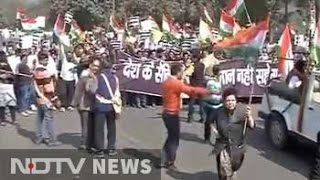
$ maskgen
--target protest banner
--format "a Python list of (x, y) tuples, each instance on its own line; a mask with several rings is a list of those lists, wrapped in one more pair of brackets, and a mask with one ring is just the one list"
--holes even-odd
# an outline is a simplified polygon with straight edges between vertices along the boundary
[[(122, 91), (151, 95), (157, 96), (161, 96), (161, 84), (170, 74), (170, 63), (164, 61), (144, 60), (130, 56), (127, 54), (123, 53), (117, 57), (120, 63), (117, 67), (117, 75), (120, 80), (120, 87)], [(278, 77), (277, 67), (267, 62), (258, 62), (257, 65), (256, 74), (254, 74), (254, 68), (247, 64), (242, 60), (231, 60), (229, 61), (225, 61), (220, 63), (220, 81), (224, 87), (234, 86), (239, 92), (239, 97), (249, 97), (250, 93), (250, 87), (254, 80), (255, 75), (257, 80), (253, 96), (258, 97), (262, 96), (264, 92), (264, 87), (267, 83), (270, 74), (270, 78), (274, 78)]]

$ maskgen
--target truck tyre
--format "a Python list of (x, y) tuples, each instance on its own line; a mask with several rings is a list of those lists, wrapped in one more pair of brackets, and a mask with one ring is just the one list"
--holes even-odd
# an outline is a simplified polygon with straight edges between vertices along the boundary
[(311, 169), (309, 179), (312, 180), (320, 180), (320, 146), (318, 141), (318, 148), (316, 154), (314, 163)]
[(273, 112), (268, 116), (268, 118), (265, 123), (267, 123), (265, 125), (266, 133), (272, 145), (276, 148), (280, 150), (282, 150), (286, 148), (288, 144), (288, 138), (289, 140), (288, 133), (288, 129), (286, 123), (284, 119), (280, 114)]

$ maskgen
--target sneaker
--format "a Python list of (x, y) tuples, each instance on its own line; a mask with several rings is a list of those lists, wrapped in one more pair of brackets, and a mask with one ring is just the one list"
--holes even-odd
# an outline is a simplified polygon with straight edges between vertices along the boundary
[(29, 116), (28, 112), (26, 111), (25, 111), (21, 113), (22, 116), (27, 117)]
[(88, 148), (87, 146), (86, 151), (90, 154), (94, 154), (98, 151), (96, 149), (91, 147), (92, 148)]
[(98, 151), (100, 152), (96, 152), (94, 155), (95, 158), (104, 158), (104, 154), (103, 151)]
[(173, 164), (170, 165), (166, 168), (170, 171), (178, 171), (177, 167)]
[(30, 107), (31, 110), (33, 111), (37, 111), (37, 108), (33, 103)]
[(53, 111), (56, 111), (57, 109), (54, 105), (52, 108)]
[(35, 112), (33, 111), (27, 110), (26, 112), (30, 115), (35, 114)]
[(46, 141), (46, 144), (49, 146), (58, 146), (62, 145), (62, 143), (58, 141)]
[(36, 139), (35, 141), (34, 139), (34, 144), (39, 145), (42, 143), (43, 143), (43, 139)]
[(17, 126), (20, 124), (16, 121), (14, 121), (10, 123), (13, 124), (11, 125)]
[(204, 142), (204, 144), (210, 144), (210, 142), (211, 144), (210, 139), (205, 139)]
[(74, 108), (70, 106), (66, 109), (69, 111), (73, 111), (74, 109)]
[(2, 127), (6, 126), (6, 123), (5, 122), (1, 122), (0, 125), (0, 126), (4, 126)]
[(66, 109), (62, 107), (61, 109), (60, 107), (60, 112), (65, 112)]
[(108, 154), (109, 156), (113, 156), (117, 155), (117, 151), (115, 150), (108, 150)]
[(85, 145), (81, 145), (77, 148), (80, 150), (86, 150), (87, 149)]
[(193, 119), (192, 117), (188, 117), (188, 118), (187, 122), (190, 123), (192, 123)]
[(170, 170), (176, 171), (177, 169), (175, 165), (174, 166), (174, 162), (166, 162), (162, 164), (162, 167), (167, 169)]

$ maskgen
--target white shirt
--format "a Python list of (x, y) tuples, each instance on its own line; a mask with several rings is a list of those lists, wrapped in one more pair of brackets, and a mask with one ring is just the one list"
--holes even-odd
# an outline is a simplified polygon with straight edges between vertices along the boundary
[(10, 66), (14, 74), (18, 73), (17, 72), (17, 68), (21, 61), (19, 56), (18, 58), (16, 55), (11, 55), (13, 56), (8, 56), (7, 59), (8, 63)]
[(63, 80), (68, 81), (72, 81), (76, 80), (77, 73), (73, 71), (73, 67), (74, 69), (77, 65), (72, 62), (68, 62), (66, 58), (63, 58), (62, 66), (60, 74), (60, 76)]
[(28, 56), (27, 59), (27, 64), (31, 70), (35, 70), (33, 69), (35, 68), (33, 63), (36, 62), (38, 62), (38, 58), (36, 54), (32, 54)]

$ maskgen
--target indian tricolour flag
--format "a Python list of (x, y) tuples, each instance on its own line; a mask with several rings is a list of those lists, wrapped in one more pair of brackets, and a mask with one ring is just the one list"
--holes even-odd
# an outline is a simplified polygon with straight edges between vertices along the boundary
[(281, 36), (279, 43), (280, 48), (280, 52), (278, 62), (278, 74), (283, 77), (286, 77), (293, 67), (294, 64), (292, 60), (293, 58), (292, 46), (290, 30), (289, 24), (288, 23), (285, 27), (285, 28), (282, 35)]
[(70, 39), (67, 33), (66, 34), (65, 25), (65, 21), (63, 17), (59, 14), (55, 22), (53, 36), (53, 40), (56, 44), (61, 43), (67, 46), (70, 46)]
[(211, 28), (207, 22), (205, 21), (200, 17), (199, 32), (199, 40), (203, 42), (205, 42), (209, 40), (211, 42), (215, 41), (214, 40), (214, 37), (211, 31)]
[(243, 13), (244, 13), (246, 9), (244, 0), (230, 0), (225, 9), (224, 10), (229, 14), (232, 16), (239, 18), (240, 18)]
[(148, 18), (140, 22), (141, 26), (141, 30), (144, 31), (150, 31), (154, 29), (159, 29), (159, 26), (158, 25), (152, 16), (149, 16)]
[(220, 20), (220, 28), (219, 35), (223, 37), (228, 37), (233, 35), (234, 28), (235, 24), (235, 20), (234, 17), (231, 16), (223, 10), (222, 9)]
[(112, 14), (110, 17), (109, 23), (110, 21), (110, 26), (112, 27), (114, 31), (118, 33), (124, 31), (125, 27), (125, 20), (124, 22), (123, 18), (121, 18)]
[(315, 32), (312, 46), (310, 50), (311, 54), (311, 58), (314, 63), (314, 64), (318, 65), (320, 56), (320, 31), (319, 33), (320, 29), (320, 18), (319, 21), (317, 23), (315, 30)]
[(165, 31), (170, 32), (171, 31), (171, 27), (170, 22), (171, 24), (170, 20), (166, 14), (163, 14), (162, 21), (162, 31)]
[(38, 16), (34, 18), (35, 17), (29, 17), (25, 15), (25, 12), (23, 8), (17, 8), (16, 18), (17, 22), (17, 29), (22, 29), (28, 31), (40, 30), (44, 28), (45, 26), (45, 17), (43, 16)]
[(269, 19), (268, 19), (258, 23), (258, 24), (247, 29), (239, 31), (234, 37), (226, 38), (223, 40), (217, 43), (214, 47), (220, 49), (226, 50), (227, 51), (234, 57), (255, 58), (259, 57), (259, 52), (260, 50), (263, 46), (268, 31), (269, 23)]
[(174, 37), (178, 37), (179, 35), (179, 31), (174, 24), (174, 19), (171, 18), (168, 14), (164, 13), (162, 19), (162, 30), (164, 33), (168, 33), (174, 36)]

